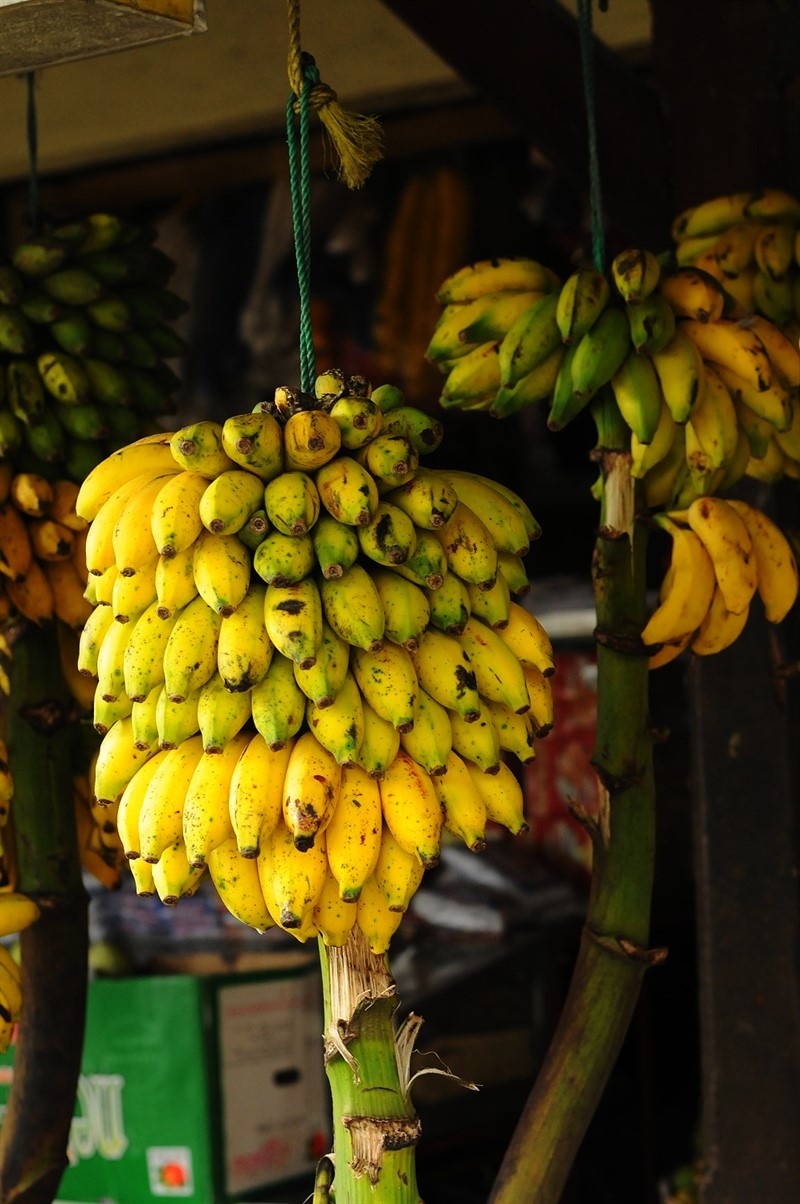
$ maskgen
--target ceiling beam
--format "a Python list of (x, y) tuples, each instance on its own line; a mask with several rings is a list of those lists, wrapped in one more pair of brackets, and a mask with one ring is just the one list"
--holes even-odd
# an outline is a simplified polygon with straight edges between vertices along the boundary
[[(556, 0), (505, 0), (496, 6), (435, 4), (427, 0), (383, 0), (384, 5), (403, 21), (486, 101), (494, 104), (516, 122), (522, 133), (567, 177), (588, 193), (588, 139), (578, 23)], [(668, 244), (670, 221), (674, 211), (671, 194), (669, 145), (658, 95), (640, 71), (593, 38), (594, 105), (604, 210), (608, 227), (618, 229), (624, 239), (659, 250)]]

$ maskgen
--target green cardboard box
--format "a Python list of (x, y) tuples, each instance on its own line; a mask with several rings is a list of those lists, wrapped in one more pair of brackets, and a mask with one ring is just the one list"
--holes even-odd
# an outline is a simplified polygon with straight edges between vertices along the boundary
[[(209, 976), (176, 975), (99, 979), (90, 982), (83, 1060), (69, 1147), (70, 1164), (59, 1187), (59, 1204), (144, 1204), (172, 1197), (193, 1204), (221, 1204), (310, 1172), (327, 1145), (329, 1104), (322, 1062), (322, 1019), (317, 972), (304, 968)], [(13, 1046), (0, 1060), (0, 1113), (4, 1112), (13, 1070)]]

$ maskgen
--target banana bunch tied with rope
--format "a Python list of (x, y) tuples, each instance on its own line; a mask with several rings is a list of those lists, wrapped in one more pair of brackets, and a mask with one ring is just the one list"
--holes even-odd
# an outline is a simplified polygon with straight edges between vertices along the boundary
[(800, 199), (782, 190), (768, 188), (757, 191), (728, 194), (704, 201), (681, 212), (673, 221), (674, 258), (679, 266), (694, 266), (714, 277), (738, 303), (744, 312), (761, 314), (781, 329), (796, 345), (800, 336)]
[(79, 482), (108, 452), (153, 428), (154, 420), (172, 411), (179, 381), (169, 362), (183, 354), (185, 344), (171, 325), (188, 307), (167, 285), (175, 265), (155, 244), (155, 231), (112, 214), (98, 212), (33, 235), (14, 247), (7, 261), (0, 263), (0, 453), (26, 469)]
[(540, 531), (532, 512), (514, 492), (477, 474), (423, 465), (443, 440), (443, 423), (408, 404), (400, 389), (332, 371), (317, 376), (313, 396), (280, 387), (272, 399), (221, 423), (205, 420), (122, 447), (88, 475), (77, 496), (76, 513), (88, 522), (86, 596), (94, 607), (79, 636), (77, 671), (94, 684), (93, 724), (102, 735), (93, 778), (93, 807), (114, 809), (117, 830), (138, 890), (172, 904), (208, 877), (232, 914), (259, 931), (278, 924), (302, 941), (319, 932), (329, 944), (342, 944), (357, 923), (375, 952), (385, 951), (425, 870), (437, 862), (444, 833), (479, 852), (490, 820), (518, 833), (526, 828), (521, 787), (511, 761), (528, 762), (552, 725), (553, 647), (542, 625), (520, 601), (529, 588), (523, 558)]

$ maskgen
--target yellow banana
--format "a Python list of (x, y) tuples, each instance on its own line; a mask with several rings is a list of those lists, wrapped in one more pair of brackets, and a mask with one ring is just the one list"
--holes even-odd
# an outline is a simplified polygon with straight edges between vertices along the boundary
[(162, 685), (156, 704), (156, 720), (159, 748), (164, 749), (175, 748), (184, 740), (199, 733), (198, 705), (201, 686), (194, 689), (185, 698), (174, 702), (167, 693), (166, 687)]
[[(460, 634), (468, 620), (471, 610), (471, 588), (455, 573), (447, 571), (439, 588), (425, 590), (430, 609), (430, 625), (448, 634)], [(473, 588), (480, 593), (489, 593), (492, 591), (480, 591), (477, 586)]]
[(224, 423), (222, 429), (222, 445), (225, 452), (235, 464), (256, 474), (265, 482), (277, 477), (283, 470), (283, 442), (280, 424), (273, 415), (262, 411), (230, 416)]
[(168, 619), (160, 617), (158, 603), (154, 601), (130, 626), (132, 630), (124, 648), (122, 663), (125, 691), (132, 702), (142, 702), (156, 686), (160, 686), (164, 680), (164, 657), (168, 641), (182, 612), (176, 612)]
[(658, 259), (653, 253), (646, 250), (632, 248), (622, 251), (615, 256), (611, 265), (611, 274), (620, 296), (628, 304), (638, 304), (652, 293), (658, 285), (661, 277), (661, 266)]
[(273, 585), (267, 586), (264, 605), (264, 622), (267, 634), (275, 649), (302, 668), (311, 668), (315, 662), (322, 639), (323, 623), (323, 603), (318, 585), (313, 577), (306, 577), (298, 583), (283, 587)]
[[(440, 775), (446, 771), (447, 759), (453, 744), (453, 730), (451, 726), (451, 719), (446, 709), (424, 690), (418, 687), (417, 696), (412, 729), (400, 733), (400, 743), (403, 750), (407, 753), (433, 777)], [(477, 723), (468, 726), (478, 727)], [(454, 722), (459, 719), (455, 715)]]
[(222, 618), (199, 595), (178, 614), (165, 648), (163, 662), (165, 687), (168, 698), (176, 702), (184, 701), (192, 691), (203, 685), (212, 675), (216, 668), (219, 634)]
[(326, 512), (320, 515), (311, 532), (311, 538), (315, 556), (323, 577), (332, 578), (339, 577), (356, 562), (360, 550), (356, 531), (353, 526), (341, 522)]
[(444, 280), (437, 291), (437, 298), (444, 305), (467, 302), (491, 293), (534, 290), (552, 292), (560, 287), (560, 281), (549, 268), (527, 257), (500, 257), (473, 262), (455, 271)]
[(315, 476), (315, 484), (322, 504), (331, 516), (346, 525), (358, 527), (368, 523), (377, 509), (379, 498), (377, 486), (371, 473), (355, 459), (349, 456), (338, 456), (319, 469)]
[[(273, 918), (288, 931), (301, 930), (311, 914), (324, 886), (327, 874), (327, 858), (325, 848), (325, 833), (320, 833), (311, 846), (307, 846), (301, 851), (297, 846), (291, 831), (282, 820), (263, 843), (257, 859), (258, 870), (263, 892)], [(271, 899), (275, 910), (270, 907)]]
[(208, 483), (199, 501), (198, 512), (201, 521), (206, 530), (216, 535), (231, 535), (239, 531), (247, 523), (252, 513), (264, 505), (264, 485), (259, 477), (243, 469), (233, 468), (221, 473)]
[(554, 702), (551, 679), (544, 676), (534, 665), (528, 665), (523, 668), (530, 702), (528, 713), (532, 726), (534, 735), (538, 738), (545, 738), (552, 729), (554, 720)]
[(182, 742), (177, 748), (163, 751), (163, 758), (154, 772), (145, 791), (139, 812), (139, 845), (141, 858), (153, 865), (158, 861), (164, 850), (183, 839), (183, 810), (185, 797), (195, 768), (203, 754), (200, 736), (194, 736)]
[(111, 608), (117, 621), (123, 623), (129, 622), (137, 618), (157, 600), (156, 577), (157, 560), (154, 560), (131, 576), (126, 576), (119, 572), (115, 579), (112, 590)]
[(294, 536), (304, 535), (312, 529), (320, 513), (320, 496), (314, 481), (309, 474), (297, 471), (284, 473), (268, 482), (264, 491), (264, 508), (272, 526), (285, 535)]
[(431, 607), (423, 589), (397, 574), (387, 570), (377, 569), (371, 574), (380, 602), (384, 618), (384, 634), (387, 639), (410, 650), (418, 646), (419, 638), (428, 625), (431, 615)]
[(353, 904), (358, 898), (364, 883), (374, 870), (380, 849), (382, 822), (381, 800), (377, 782), (360, 765), (342, 768), (338, 800), (326, 829), (326, 845), (329, 868), (337, 883), (340, 898), (347, 903)]
[(337, 454), (341, 446), (341, 429), (334, 417), (321, 410), (301, 410), (289, 417), (283, 428), (285, 470), (311, 472), (325, 464)]
[(117, 522), (132, 497), (145, 485), (155, 480), (172, 480), (173, 476), (166, 477), (145, 473), (129, 479), (104, 502), (88, 528), (85, 547), (85, 554), (88, 572), (94, 575), (100, 575), (115, 563), (113, 535)]
[(610, 286), (603, 273), (593, 268), (583, 268), (571, 274), (563, 285), (559, 293), (554, 317), (563, 342), (568, 345), (578, 342), (596, 323), (608, 303), (610, 296)]
[(97, 673), (100, 689), (100, 695), (105, 701), (114, 702), (124, 691), (124, 656), (125, 648), (134, 628), (134, 624), (120, 624), (115, 621), (106, 630), (97, 654)]
[(253, 555), (253, 569), (266, 584), (280, 586), (295, 584), (312, 572), (315, 566), (314, 545), (310, 535), (290, 536), (276, 529), (268, 532), (258, 544)]
[(441, 527), (435, 531), (417, 529), (415, 550), (403, 563), (390, 565), (392, 570), (408, 580), (424, 588), (434, 590), (440, 588), (448, 569), (445, 551), (438, 537)]
[(205, 866), (193, 867), (189, 863), (185, 844), (181, 839), (163, 850), (158, 862), (152, 865), (153, 885), (162, 903), (167, 906), (175, 906), (182, 897), (189, 897), (194, 893), (205, 871)]
[(486, 808), (487, 820), (500, 824), (505, 827), (514, 835), (518, 835), (528, 830), (529, 826), (525, 818), (524, 796), (521, 786), (516, 776), (507, 764), (501, 761), (497, 775), (485, 774), (478, 767), (467, 762), (467, 768), (474, 785)]
[(217, 664), (220, 675), (226, 689), (232, 692), (247, 692), (264, 677), (270, 665), (274, 648), (264, 625), (264, 614), (266, 587), (257, 582), (250, 584), (246, 595), (233, 613), (223, 618), (220, 626), (217, 653)]
[(685, 428), (686, 448), (686, 458), (691, 470), (701, 474), (727, 465), (735, 454), (739, 433), (736, 408), (732, 397), (725, 383), (712, 362), (705, 365), (704, 387), (690, 415)]
[(439, 861), (443, 815), (431, 778), (402, 748), (379, 781), (382, 812), (384, 822), (402, 849), (415, 856), (425, 869), (435, 865)]
[(717, 582), (728, 610), (736, 615), (748, 607), (757, 585), (757, 561), (751, 535), (741, 515), (724, 498), (704, 497), (693, 501), (686, 511), (686, 518), (692, 531), (699, 537), (713, 564)]
[(475, 763), (486, 773), (497, 773), (501, 755), (499, 734), (486, 701), (481, 700), (481, 712), (477, 720), (468, 723), (455, 713), (451, 714), (452, 749), (464, 759)]
[(491, 590), (483, 590), (473, 585), (467, 586), (470, 612), (494, 629), (500, 630), (506, 626), (508, 622), (511, 598), (508, 583), (499, 572)]
[(459, 501), (452, 515), (435, 533), (441, 544), (449, 569), (466, 582), (474, 584), (483, 589), (490, 589), (495, 582), (497, 571), (497, 548), (490, 532), (480, 518), (464, 502)]
[(392, 565), (405, 562), (416, 548), (416, 529), (413, 522), (400, 508), (396, 507), (384, 499), (379, 504), (369, 523), (356, 528), (361, 552), (372, 561), (379, 565)]
[(392, 937), (401, 923), (404, 913), (400, 911), (392, 911), (384, 894), (375, 880), (374, 876), (370, 876), (364, 884), (356, 906), (356, 923), (366, 940), (371, 953), (377, 956), (383, 955), (388, 951)]
[(207, 862), (209, 875), (225, 907), (235, 918), (260, 932), (268, 930), (274, 923), (268, 911), (259, 880), (257, 864), (253, 858), (244, 857), (238, 850), (235, 837), (230, 837), (208, 852)]
[(704, 358), (724, 367), (743, 378), (758, 392), (765, 391), (773, 381), (769, 357), (761, 340), (746, 324), (727, 319), (721, 319), (712, 323), (702, 323), (690, 318), (681, 323), (681, 329), (694, 343)]
[(324, 618), (336, 634), (352, 647), (368, 650), (380, 650), (385, 630), (385, 618), (378, 591), (373, 578), (362, 565), (355, 563), (338, 578), (323, 578), (320, 583), (319, 590)]
[(527, 504), (513, 491), (500, 483), (474, 473), (444, 468), (436, 472), (453, 486), (459, 500), (469, 507), (480, 519), (490, 532), (499, 552), (505, 552), (518, 556), (526, 555), (530, 542), (541, 536), (541, 528)]
[(200, 501), (209, 483), (208, 478), (199, 473), (184, 471), (176, 474), (165, 480), (154, 500), (150, 516), (151, 532), (158, 552), (165, 558), (174, 557), (192, 546), (203, 528), (199, 512)]
[(725, 295), (720, 283), (713, 276), (692, 266), (686, 266), (669, 273), (661, 278), (659, 289), (661, 294), (668, 302), (676, 316), (692, 318), (702, 322), (712, 322), (721, 319), (725, 306)]
[(750, 609), (746, 608), (738, 614), (734, 614), (727, 609), (721, 590), (717, 587), (706, 615), (696, 632), (689, 642), (692, 651), (700, 655), (710, 655), (723, 650), (736, 640), (744, 628)]
[(40, 907), (36, 901), (24, 893), (17, 891), (4, 891), (0, 896), (0, 936), (7, 936), (21, 932), (37, 920), (40, 915)]
[(206, 864), (210, 852), (224, 841), (234, 837), (229, 808), (229, 794), (232, 775), (236, 764), (250, 738), (249, 734), (239, 733), (231, 738), (221, 752), (204, 751), (195, 766), (185, 796), (182, 811), (182, 829), (189, 865), (197, 869)]
[(746, 208), (753, 194), (748, 192), (739, 192), (711, 199), (684, 210), (676, 216), (672, 224), (672, 239), (680, 243), (687, 239), (719, 234), (730, 226), (743, 220), (746, 214)]
[(696, 630), (704, 619), (712, 600), (715, 584), (714, 565), (703, 544), (692, 530), (664, 516), (656, 516), (656, 521), (673, 539), (668, 579), (669, 585), (642, 631), (642, 642), (648, 646), (671, 642)]
[(728, 499), (729, 503), (741, 517), (751, 537), (756, 565), (757, 590), (762, 601), (767, 621), (773, 623), (781, 622), (795, 603), (798, 591), (798, 570), (794, 553), (787, 538), (774, 522), (760, 510), (737, 499)]
[(388, 825), (383, 825), (379, 853), (373, 874), (373, 878), (384, 895), (390, 911), (405, 912), (424, 875), (424, 867), (414, 853), (405, 850), (394, 837)]
[(276, 652), (273, 656), (267, 673), (251, 690), (250, 697), (253, 720), (257, 730), (263, 737), (269, 748), (276, 751), (282, 748), (299, 730), (305, 718), (306, 698), (295, 680), (292, 660)]
[(248, 551), (235, 535), (213, 535), (206, 531), (199, 536), (194, 545), (193, 560), (193, 571), (199, 595), (215, 611), (223, 618), (233, 613), (245, 597), (250, 583), (251, 561)]
[(447, 760), (446, 773), (432, 780), (443, 814), (443, 825), (445, 830), (462, 841), (473, 852), (482, 852), (486, 845), (485, 832), (487, 817), (486, 806), (474, 783), (465, 763), (455, 751), (451, 750)]
[(163, 484), (163, 477), (153, 477), (128, 497), (112, 531), (112, 541), (115, 563), (119, 572), (125, 576), (132, 575), (150, 565), (159, 553), (152, 535), (150, 520), (154, 501)]
[[(519, 714), (500, 703), (487, 701), (483, 703), (493, 719), (497, 734), (500, 749), (515, 756), (521, 763), (525, 764), (535, 759), (536, 753), (534, 742), (534, 728), (530, 710), (525, 714)], [(543, 706), (537, 702), (538, 719), (537, 726), (541, 733), (543, 725), (541, 721), (546, 719)], [(541, 694), (544, 700), (546, 687), (542, 687)], [(550, 706), (552, 709), (552, 692), (550, 692)]]
[(341, 897), (337, 881), (329, 869), (322, 890), (312, 910), (312, 920), (326, 947), (340, 947), (345, 944), (355, 923), (357, 910), (355, 904), (346, 902)]
[(451, 515), (458, 501), (458, 493), (442, 472), (425, 469), (419, 469), (411, 479), (385, 495), (383, 500), (400, 508), (412, 521), (416, 527), (431, 530), (441, 526)]
[(170, 441), (170, 450), (176, 464), (181, 468), (189, 472), (199, 473), (210, 480), (236, 466), (224, 449), (222, 436), (223, 425), (213, 420), (205, 419), (187, 425), (172, 434)]
[(702, 356), (695, 343), (685, 332), (683, 325), (679, 323), (671, 340), (662, 348), (649, 354), (658, 377), (663, 397), (676, 423), (686, 423), (701, 391), (704, 371)]
[(468, 722), (475, 721), (481, 713), (475, 673), (468, 656), (458, 638), (429, 627), (421, 638), (418, 650), (410, 655), (420, 685), (439, 702), (448, 709), (457, 713)]
[(126, 694), (122, 693), (115, 700), (111, 701), (103, 698), (99, 684), (95, 690), (93, 699), (92, 718), (93, 727), (100, 735), (104, 735), (117, 720), (132, 715), (133, 704)]
[(294, 743), (286, 767), (283, 783), (282, 811), (284, 822), (292, 834), (296, 847), (301, 851), (311, 848), (327, 826), (337, 804), (341, 783), (342, 768), (332, 753), (322, 745), (313, 731), (304, 731)]
[(317, 706), (323, 708), (331, 705), (341, 689), (347, 673), (349, 660), (349, 647), (323, 619), (322, 636), (314, 665), (306, 669), (302, 669), (292, 661), (295, 680), (305, 696)]
[(351, 668), (356, 682), (365, 701), (379, 716), (392, 724), (400, 733), (409, 731), (413, 728), (418, 692), (418, 681), (411, 655), (404, 647), (387, 642), (377, 653), (354, 647), (351, 653)]
[(147, 789), (154, 774), (163, 761), (166, 753), (160, 750), (143, 763), (136, 771), (121, 795), (117, 810), (116, 820), (118, 833), (125, 856), (131, 860), (141, 857), (139, 833), (139, 816)]
[(146, 474), (153, 476), (172, 473), (178, 470), (170, 449), (171, 434), (160, 432), (155, 435), (145, 437), (114, 452), (90, 471), (81, 485), (75, 501), (75, 510), (78, 517), (90, 522), (95, 518), (101, 507), (122, 485), (133, 478)]
[(189, 604), (198, 594), (193, 568), (194, 548), (193, 544), (173, 556), (160, 556), (156, 562), (154, 576), (155, 595), (158, 606), (158, 615), (165, 620)]
[(382, 777), (387, 767), (393, 760), (400, 748), (400, 734), (390, 721), (379, 716), (365, 700), (363, 704), (364, 724), (364, 734), (360, 750), (360, 764), (370, 778), (378, 780)]
[(157, 685), (150, 692), (145, 699), (131, 704), (132, 734), (135, 747), (142, 749), (146, 749), (159, 744), (159, 733), (157, 717), (158, 703), (163, 691), (162, 685)]
[(116, 802), (140, 765), (156, 750), (152, 748), (148, 750), (137, 749), (133, 744), (132, 725), (130, 716), (117, 721), (102, 738), (95, 765), (94, 784), (94, 794), (100, 804), (110, 805)]
[(507, 625), (499, 630), (500, 636), (523, 665), (532, 664), (548, 677), (554, 672), (555, 666), (552, 642), (545, 628), (532, 612), (512, 600), (509, 605), (509, 615)]
[(513, 650), (500, 634), (471, 615), (458, 639), (466, 653), (474, 674), (479, 694), (490, 700), (500, 702), (521, 713), (528, 709), (528, 699), (524, 676), (523, 667)]
[(226, 688), (219, 672), (215, 672), (200, 689), (197, 706), (197, 718), (205, 752), (212, 755), (223, 752), (252, 716), (249, 692), (232, 692)]
[(250, 739), (238, 758), (231, 777), (228, 802), (231, 821), (239, 853), (244, 857), (252, 859), (257, 857), (262, 841), (269, 837), (282, 818), (284, 783), (286, 770), (293, 747), (293, 740), (289, 739), (280, 749), (270, 749), (261, 733), (256, 733)]
[(95, 606), (86, 620), (80, 635), (78, 657), (77, 663), (79, 672), (87, 676), (97, 676), (97, 663), (100, 649), (104, 637), (114, 619), (112, 606)]

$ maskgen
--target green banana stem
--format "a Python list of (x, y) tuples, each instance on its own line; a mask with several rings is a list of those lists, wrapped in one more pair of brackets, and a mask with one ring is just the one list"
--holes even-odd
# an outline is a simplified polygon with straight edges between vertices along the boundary
[(88, 941), (87, 900), (82, 884), (72, 797), (72, 747), (77, 731), (69, 698), (60, 671), (55, 625), (26, 630), (14, 644), (6, 741), (15, 782), (13, 813), (19, 889), (39, 901), (42, 916), (20, 936), (23, 1000), (15, 1056), (13, 1081), (0, 1137), (0, 1201), (4, 1204), (51, 1204), (67, 1164), (67, 1144), (73, 1115), (82, 1053), (86, 1001)]
[(601, 514), (592, 567), (596, 614), (598, 713), (593, 765), (597, 774), (600, 805), (596, 816), (580, 816), (593, 839), (593, 870), (587, 913), (570, 987), (552, 1042), (507, 1150), (490, 1197), (490, 1204), (518, 1204), (522, 1200), (535, 1200), (537, 1204), (558, 1204), (578, 1149), (600, 1099), (628, 1029), (646, 968), (663, 957), (663, 952), (647, 949), (653, 876), (655, 798), (651, 735), (648, 729), (648, 664), (638, 637), (645, 619), (645, 570), (646, 524), (635, 520), (627, 435), (613, 406), (600, 402), (595, 411), (599, 437), (596, 455), (601, 464), (603, 484)]
[(409, 1049), (392, 1021), (397, 1004), (395, 984), (385, 956), (372, 955), (360, 930), (355, 926), (343, 948), (328, 948), (319, 940), (324, 1006), (324, 1059), (333, 1104), (333, 1160), (336, 1172), (333, 1187), (336, 1204), (421, 1204), (416, 1183), (415, 1148), (421, 1128), (410, 1101), (408, 1062)]

